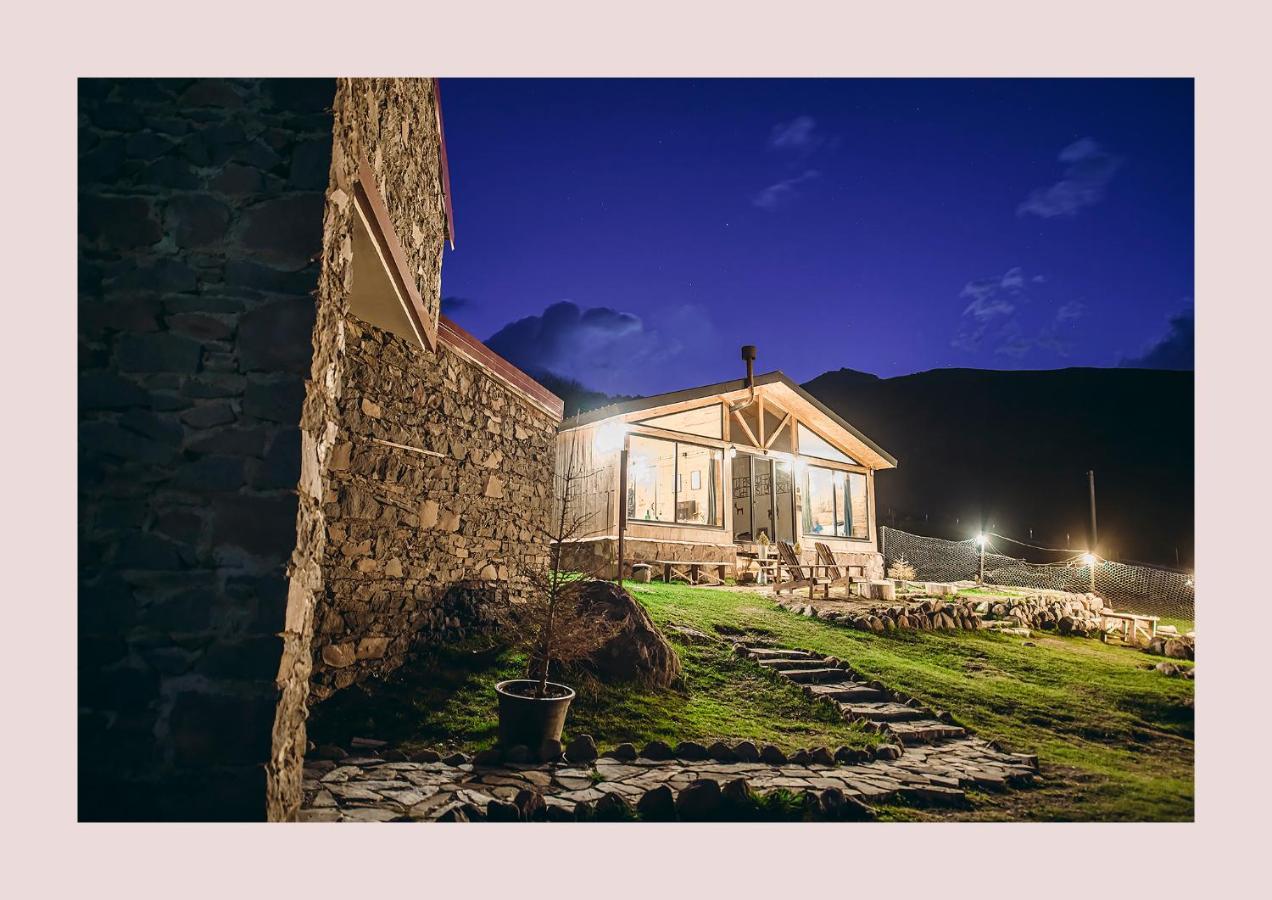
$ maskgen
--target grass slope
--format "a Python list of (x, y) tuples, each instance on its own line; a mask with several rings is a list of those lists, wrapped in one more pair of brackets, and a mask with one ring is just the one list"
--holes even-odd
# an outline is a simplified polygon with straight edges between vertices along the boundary
[[(1187, 820), (1193, 817), (1193, 681), (1165, 677), (1147, 668), (1155, 660), (1137, 652), (1085, 639), (1038, 636), (1031, 640), (983, 632), (866, 634), (790, 614), (759, 594), (659, 585), (628, 585), (661, 627), (675, 622), (712, 634), (719, 628), (738, 629), (785, 646), (816, 650), (845, 659), (861, 671), (953, 714), (959, 722), (1013, 750), (1038, 753), (1044, 768), (1039, 789), (978, 796), (972, 809), (954, 812), (899, 808), (887, 811), (892, 818), (958, 818), (1062, 820)], [(664, 692), (601, 686), (580, 690), (566, 725), (567, 734), (590, 733), (605, 747), (622, 741), (746, 739), (791, 748), (870, 744), (877, 738), (840, 721), (822, 705), (809, 702), (798, 688), (773, 678), (719, 644), (687, 643), (668, 633), (685, 666), (684, 687)], [(309, 732), (320, 743), (364, 734), (406, 746), (446, 746), (472, 751), (493, 744), (496, 733), (494, 682), (521, 675), (523, 660), (498, 648), (458, 647), (420, 659), (383, 684), (346, 690), (315, 709)]]

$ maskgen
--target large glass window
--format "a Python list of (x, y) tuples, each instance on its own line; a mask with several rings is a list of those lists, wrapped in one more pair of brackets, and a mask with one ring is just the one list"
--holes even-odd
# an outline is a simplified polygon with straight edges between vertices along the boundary
[(635, 435), (630, 437), (627, 503), (627, 520), (719, 526), (722, 522), (721, 499), (722, 450), (700, 446)]
[(803, 532), (807, 534), (846, 537), (868, 539), (868, 507), (866, 495), (866, 476), (861, 473), (854, 473), (809, 466), (806, 471), (803, 499)]

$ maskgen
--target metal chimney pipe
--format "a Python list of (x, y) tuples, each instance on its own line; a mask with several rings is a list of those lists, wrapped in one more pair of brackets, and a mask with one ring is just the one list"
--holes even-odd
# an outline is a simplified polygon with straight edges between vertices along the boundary
[(749, 388), (754, 387), (754, 364), (757, 353), (755, 345), (745, 345), (741, 347), (741, 357), (746, 363), (746, 375), (745, 386)]

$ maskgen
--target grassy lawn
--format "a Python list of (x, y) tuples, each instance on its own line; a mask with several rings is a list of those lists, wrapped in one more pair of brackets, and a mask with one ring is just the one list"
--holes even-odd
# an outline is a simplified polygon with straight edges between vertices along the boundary
[[(1013, 750), (1038, 753), (1044, 770), (1039, 788), (976, 797), (971, 811), (900, 809), (885, 810), (887, 817), (1038, 820), (1187, 820), (1193, 817), (1193, 681), (1164, 676), (1148, 669), (1157, 658), (1092, 640), (1040, 634), (1031, 639), (981, 632), (892, 632), (874, 636), (781, 611), (770, 599), (756, 594), (656, 584), (628, 586), (661, 626), (677, 622), (713, 635), (719, 627), (739, 629), (782, 645), (834, 654), (869, 675), (951, 713), (961, 723)], [(688, 644), (672, 634), (686, 669), (684, 689), (655, 692), (609, 687), (580, 692), (567, 720), (567, 733), (591, 733), (604, 747), (621, 741), (749, 739), (789, 748), (871, 743), (875, 737), (840, 722), (822, 706), (809, 703), (797, 688), (773, 679), (716, 644)], [(410, 746), (446, 746), (472, 750), (493, 744), (495, 733), (493, 685), (496, 679), (521, 675), (521, 661), (505, 652), (455, 647), (411, 665), (369, 694), (354, 687), (316, 708), (310, 734), (319, 743), (362, 734)]]

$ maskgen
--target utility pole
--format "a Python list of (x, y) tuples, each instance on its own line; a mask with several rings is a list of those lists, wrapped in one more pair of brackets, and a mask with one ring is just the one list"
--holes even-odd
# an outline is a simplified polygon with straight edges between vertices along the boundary
[(1094, 473), (1093, 469), (1087, 472), (1089, 484), (1090, 510), (1090, 544), (1089, 548), (1090, 552), (1094, 553), (1098, 545), (1095, 492)]
[(628, 444), (626, 435), (624, 435), (622, 449), (620, 453), (619, 492), (617, 560), (616, 582), (621, 589), (623, 581), (623, 570), (625, 559), (625, 534), (627, 519), (627, 486), (628, 464)]

